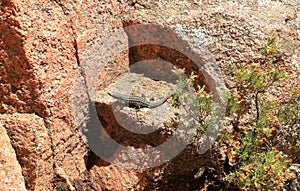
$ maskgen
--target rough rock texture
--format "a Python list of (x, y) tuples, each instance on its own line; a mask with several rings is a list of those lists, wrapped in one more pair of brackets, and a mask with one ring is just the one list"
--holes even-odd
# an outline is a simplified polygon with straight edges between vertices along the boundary
[[(106, 36), (116, 29), (135, 23), (159, 23), (159, 26), (167, 25), (179, 33), (188, 34), (197, 46), (204, 42), (225, 74), (224, 78), (231, 79), (231, 73), (227, 68), (233, 63), (244, 62), (248, 63), (255, 62), (255, 58), (267, 37), (273, 30), (278, 33), (283, 45), (280, 49), (284, 54), (286, 66), (294, 79), (299, 78), (300, 46), (299, 1), (273, 1), (269, 0), (251, 1), (197, 1), (187, 0), (163, 1), (134, 0), (126, 1), (111, 0), (99, 1), (53, 1), (49, 0), (39, 1), (2, 0), (0, 6), (0, 106), (1, 122), (6, 129), (22, 170), (27, 189), (34, 190), (49, 190), (57, 188), (81, 189), (136, 190), (193, 190), (192, 186), (201, 183), (193, 178), (198, 169), (203, 166), (213, 166), (206, 157), (198, 156), (191, 147), (169, 163), (143, 172), (135, 170), (128, 170), (103, 162), (89, 152), (76, 127), (72, 99), (74, 79), (79, 71), (77, 67), (86, 60), (97, 60), (97, 55), (104, 53), (95, 51), (86, 56), (97, 38)], [(102, 90), (116, 80), (118, 76), (124, 73), (128, 66), (142, 58), (143, 49), (134, 48), (116, 55), (111, 62), (104, 66), (100, 73), (98, 90)], [(122, 44), (127, 43), (128, 39), (135, 39), (125, 30), (123, 35), (129, 35), (123, 39)], [(10, 165), (1, 166), (1, 173), (9, 173)], [(297, 81), (293, 79), (294, 83), (285, 83), (281, 86), (293, 86), (299, 88)], [(0, 189), (7, 190), (6, 182), (0, 181)], [(22, 182), (19, 171), (16, 167), (16, 178)], [(167, 54), (161, 56), (166, 59), (171, 56), (169, 50), (165, 50)], [(147, 59), (156, 54), (145, 54)], [(209, 79), (200, 78), (203, 84)], [(150, 69), (158, 71), (159, 65)], [(9, 156), (3, 156), (5, 161), (9, 161)], [(15, 175), (9, 175), (8, 179), (13, 179)], [(19, 187), (20, 191), (25, 187)]]
[(0, 118), (4, 126), (7, 130), (9, 136), (12, 141), (12, 145), (16, 152), (17, 156), (19, 162), (22, 167), (22, 173), (24, 177), (26, 184), (26, 188), (33, 190), (37, 190), (50, 189), (51, 182), (53, 179), (53, 154), (50, 139), (42, 118), (32, 114), (3, 114)]
[[(158, 23), (169, 26), (176, 31), (184, 31), (195, 39), (195, 44), (204, 42), (204, 44), (210, 51), (217, 62), (218, 66), (222, 68), (222, 72), (227, 74), (223, 77), (230, 80), (231, 72), (228, 68), (231, 64), (240, 63), (249, 63), (256, 62), (256, 58), (260, 55), (259, 51), (272, 31), (278, 32), (281, 46), (278, 51), (284, 52), (285, 61), (293, 74), (294, 79), (299, 71), (299, 66), (300, 58), (299, 54), (300, 48), (300, 18), (299, 1), (294, 0), (274, 1), (263, 0), (257, 1), (191, 1), (193, 0), (181, 1), (177, 0), (170, 2), (160, 0), (155, 2), (133, 0), (128, 13), (124, 16), (124, 20), (131, 20), (142, 23)], [(291, 87), (297, 85), (294, 83)], [(298, 72), (292, 71), (296, 69)]]
[[(18, 159), (21, 165), (27, 189), (34, 190), (50, 190), (57, 186), (54, 182), (60, 181), (66, 183), (66, 177), (72, 183), (76, 180), (84, 180), (86, 176), (86, 166), (87, 148), (76, 128), (73, 115), (72, 88), (80, 61), (84, 56), (88, 41), (98, 38), (113, 27), (121, 27), (121, 22), (117, 18), (126, 8), (126, 4), (118, 1), (101, 2), (97, 1), (64, 2), (56, 1), (31, 1), (5, 0), (0, 3), (0, 97), (1, 102), (0, 109), (1, 114), (15, 114), (1, 118), (7, 125), (7, 131), (18, 134), (9, 134), (12, 142), (20, 143), (20, 145), (14, 145)], [(35, 147), (38, 140), (33, 136), (43, 136), (46, 146), (38, 152)], [(59, 173), (53, 169), (58, 167), (62, 168), (65, 175)], [(38, 163), (46, 159), (50, 160), (49, 164), (46, 162)], [(5, 185), (0, 185), (0, 188), (6, 190)], [(46, 183), (40, 184), (42, 179)], [(65, 186), (71, 188), (70, 184)], [(33, 174), (28, 174), (31, 170)]]
[(103, 166), (103, 164), (95, 164), (95, 166), (90, 170), (91, 176), (91, 181), (93, 182), (95, 191), (96, 190), (127, 190), (132, 190), (137, 183), (138, 183), (139, 177), (139, 173), (135, 170), (129, 170), (125, 168), (115, 165), (112, 164), (108, 166)]
[[(213, 79), (211, 75), (218, 76), (218, 71), (200, 70), (204, 67), (213, 68), (215, 63), (214, 60), (205, 50), (199, 51), (194, 47), (188, 48), (189, 44), (173, 31), (160, 25), (154, 25), (150, 26), (138, 25), (132, 22), (125, 22), (125, 30), (131, 43), (136, 44), (146, 44), (129, 49), (130, 73), (123, 76), (118, 77), (116, 88), (110, 88), (98, 96), (96, 107), (100, 121), (111, 138), (120, 144), (138, 150), (139, 156), (129, 149), (129, 151), (122, 151), (120, 147), (113, 148), (111, 147), (103, 148), (103, 153), (112, 153), (114, 164), (133, 162), (127, 166), (140, 167), (134, 162), (138, 161), (139, 165), (146, 166), (152, 164), (153, 159), (161, 159), (168, 155), (172, 155), (177, 145), (169, 142), (167, 147), (166, 152), (160, 150), (154, 153), (143, 153), (140, 148), (155, 147), (167, 142), (170, 136), (161, 136), (159, 131), (151, 131), (147, 134), (142, 134), (131, 133), (140, 130), (138, 121), (127, 114), (125, 110), (121, 109), (119, 114), (117, 108), (112, 109), (111, 104), (107, 103), (110, 99), (106, 92), (115, 92), (128, 95), (131, 94), (137, 95), (145, 93), (146, 96), (155, 96), (159, 93), (163, 96), (170, 94), (163, 85), (158, 86), (156, 91), (148, 92), (154, 85), (149, 82), (145, 84), (141, 85), (143, 80), (147, 77), (156, 80), (162, 80), (171, 83), (175, 83), (176, 75), (170, 71), (175, 67), (185, 69), (186, 75), (190, 75), (193, 71), (198, 77), (197, 81), (199, 85), (205, 85), (214, 95), (216, 88), (223, 89), (221, 82)], [(191, 146), (184, 149), (180, 150), (174, 157), (178, 154), (177, 158), (171, 159), (165, 166), (158, 163), (158, 167), (143, 170), (138, 182), (135, 188), (153, 190), (157, 187), (161, 190), (175, 189), (184, 190), (189, 189), (186, 183), (198, 184), (191, 178), (200, 167), (207, 165), (214, 165), (208, 162), (207, 155), (197, 155), (196, 149)], [(141, 130), (150, 129), (158, 129), (158, 125), (152, 125), (144, 125)], [(96, 172), (101, 170), (100, 161), (91, 168)], [(165, 186), (155, 184), (160, 178), (169, 183)], [(142, 115), (140, 121), (145, 122), (145, 118), (151, 116), (150, 111)], [(156, 59), (164, 60), (173, 64), (167, 65), (163, 62), (150, 61)], [(163, 111), (167, 104), (157, 108), (158, 113)], [(104, 132), (93, 138), (94, 141), (103, 136)], [(160, 171), (159, 177), (155, 177), (153, 171)], [(139, 77), (133, 72), (142, 73), (145, 77)], [(166, 180), (160, 176), (164, 173), (168, 174)], [(137, 62), (146, 60), (151, 60), (145, 64)], [(193, 164), (182, 162), (179, 161), (193, 161)], [(164, 43), (172, 42), (170, 46)], [(216, 94), (215, 99), (221, 99)], [(167, 124), (171, 119), (165, 119)], [(181, 177), (179, 182), (176, 177)], [(178, 139), (176, 143), (183, 140)], [(155, 46), (160, 43), (162, 46)], [(154, 114), (156, 109), (152, 109)], [(171, 113), (170, 108), (167, 112)], [(162, 114), (161, 120), (164, 118)], [(171, 45), (173, 49), (169, 48)]]
[(1, 158), (0, 165), (0, 183), (1, 187), (0, 188), (1, 190), (5, 188), (8, 189), (21, 191), (26, 190), (25, 186), (25, 182), (23, 177), (22, 174), (22, 170), (20, 165), (17, 159), (16, 154), (11, 144), (10, 138), (7, 134), (6, 130), (3, 125), (1, 121), (0, 123), (0, 158)]
[[(289, 92), (284, 90), (294, 87), (297, 96), (300, 94), (299, 74), (300, 74), (300, 42), (300, 6), (299, 1), (270, 1), (266, 0), (256, 1), (196, 1), (190, 0), (182, 1), (178, 0), (172, 1), (165, 1), (161, 0), (153, 2), (147, 1), (138, 1), (132, 0), (130, 10), (124, 17), (124, 21), (135, 21), (125, 23), (157, 23), (168, 26), (179, 34), (185, 33), (195, 41), (186, 40), (201, 49), (202, 45), (206, 46), (216, 60), (218, 65), (222, 69), (223, 77), (226, 82), (227, 87), (231, 87), (232, 70), (229, 68), (233, 64), (244, 63), (248, 64), (257, 63), (260, 55), (260, 51), (269, 36), (274, 30), (279, 36), (281, 46), (277, 49), (282, 53), (280, 66), (290, 74), (290, 80), (275, 85), (279, 87), (273, 95), (278, 97), (278, 92), (282, 92), (282, 97), (288, 97)], [(191, 179), (187, 179), (187, 182), (183, 181), (179, 175), (181, 170), (167, 175), (160, 173), (165, 175), (161, 181), (171, 179), (173, 180), (167, 184), (170, 190), (194, 190), (184, 186), (191, 183)], [(160, 57), (163, 54), (158, 51), (149, 52), (139, 47), (132, 50), (130, 64), (141, 60), (145, 57), (154, 58), (148, 55), (154, 55), (158, 52)], [(154, 185), (158, 181), (153, 180), (148, 182), (152, 189), (161, 188), (159, 183)], [(182, 164), (181, 169), (192, 169), (189, 162)], [(167, 58), (173, 58), (169, 54)], [(170, 164), (169, 169), (174, 168)], [(132, 36), (128, 34), (129, 38)], [(151, 68), (152, 71), (156, 69)]]

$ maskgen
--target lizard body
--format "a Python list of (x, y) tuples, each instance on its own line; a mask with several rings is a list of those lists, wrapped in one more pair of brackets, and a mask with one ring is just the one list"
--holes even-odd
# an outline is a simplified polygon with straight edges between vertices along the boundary
[(171, 96), (169, 96), (158, 101), (157, 102), (153, 102), (147, 101), (145, 97), (143, 96), (135, 96), (129, 95), (131, 96), (125, 95), (124, 95), (113, 93), (115, 94), (108, 93), (110, 96), (123, 101), (131, 106), (135, 108), (155, 108), (165, 103)]

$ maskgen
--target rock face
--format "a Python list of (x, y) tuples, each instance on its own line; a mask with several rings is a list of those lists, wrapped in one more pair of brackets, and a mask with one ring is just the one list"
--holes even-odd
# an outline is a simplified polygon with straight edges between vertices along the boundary
[[(219, 1), (212, 3), (208, 1), (140, 1), (107, 0), (103, 1), (35, 1), (2, 0), (0, 6), (0, 112), (1, 148), (5, 154), (1, 154), (0, 169), (0, 190), (14, 189), (19, 190), (33, 190), (53, 190), (57, 189), (82, 190), (142, 190), (192, 190), (191, 186), (200, 184), (192, 177), (202, 165), (213, 166), (206, 156), (199, 156), (192, 148), (188, 148), (176, 158), (168, 163), (146, 171), (127, 169), (103, 162), (91, 152), (78, 131), (74, 118), (73, 91), (74, 81), (84, 60), (97, 61), (100, 54), (105, 52), (88, 52), (99, 37), (104, 37), (118, 29), (138, 23), (160, 23), (156, 26), (167, 25), (179, 35), (183, 33), (190, 37), (187, 41), (197, 46), (191, 49), (198, 52), (203, 42), (214, 56), (219, 67), (225, 70), (232, 63), (251, 62), (266, 39), (269, 33), (274, 30), (280, 35), (284, 47), (280, 47), (285, 53), (284, 60), (291, 69), (294, 78), (299, 77), (300, 48), (299, 1), (270, 1), (241, 1), (237, 3)], [(154, 52), (148, 53), (142, 47), (134, 47), (117, 55), (99, 71), (99, 79), (98, 90), (103, 90), (124, 73), (128, 67), (141, 60), (154, 58), (158, 56), (168, 61), (177, 60), (177, 68), (187, 68), (187, 75), (193, 71), (197, 73), (201, 84), (210, 84), (209, 79), (192, 67), (190, 60), (184, 59), (168, 49), (153, 48)], [(128, 41), (135, 42), (136, 38), (132, 32), (124, 30), (121, 44), (128, 46)], [(162, 71), (169, 70), (168, 66), (160, 71), (161, 64), (147, 68), (147, 72), (156, 71), (155, 79), (165, 75)], [(287, 84), (298, 88), (300, 84)], [(143, 31), (146, 38), (150, 31)], [(225, 74), (224, 78), (230, 78), (230, 74)], [(286, 12), (280, 10), (285, 7)]]
[(1, 121), (0, 123), (0, 134), (1, 132), (0, 141), (0, 159), (1, 157), (0, 166), (0, 182), (1, 188), (4, 188), (14, 190), (26, 190), (25, 185), (24, 179), (22, 175), (22, 170), (20, 165), (18, 161), (14, 150), (11, 144), (10, 138), (9, 137), (6, 132), (6, 130), (3, 125)]
[[(58, 187), (57, 182), (65, 183), (59, 187), (72, 188), (67, 182), (66, 177), (72, 183), (77, 182), (77, 188), (84, 187), (79, 184), (87, 178), (86, 160), (88, 151), (86, 146), (77, 130), (74, 122), (72, 97), (74, 78), (88, 42), (106, 33), (110, 26), (121, 27), (121, 22), (116, 17), (126, 10), (126, 4), (118, 1), (112, 1), (105, 3), (97, 1), (85, 1), (66, 3), (55, 1), (40, 1), (40, 2), (3, 0), (0, 6), (0, 102), (1, 121), (10, 137), (12, 145), (16, 152), (18, 160), (21, 166), (27, 189), (32, 190), (52, 190)], [(6, 184), (1, 181), (0, 190), (7, 190)], [(57, 172), (56, 168), (63, 169), (64, 175)]]
[(51, 141), (44, 123), (43, 119), (35, 115), (31, 114), (13, 114), (9, 115), (5, 114), (0, 117), (4, 128), (5, 127), (9, 136), (12, 141), (12, 146), (16, 152), (18, 161), (22, 167), (22, 173), (24, 177), (26, 186), (30, 190), (35, 190), (50, 189), (51, 182), (53, 179), (53, 167), (54, 163), (53, 159), (53, 152), (51, 146)]

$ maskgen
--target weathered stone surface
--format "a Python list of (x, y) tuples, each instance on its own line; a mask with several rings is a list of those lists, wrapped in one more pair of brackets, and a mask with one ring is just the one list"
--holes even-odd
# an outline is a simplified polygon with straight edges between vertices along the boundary
[(4, 114), (0, 116), (0, 120), (7, 131), (10, 138), (12, 142), (12, 146), (16, 152), (17, 156), (19, 162), (22, 167), (22, 172), (26, 183), (26, 187), (31, 190), (37, 190), (50, 189), (54, 174), (53, 173), (53, 152), (51, 146), (52, 144), (49, 135), (49, 133), (45, 126), (43, 119), (33, 114)]
[[(154, 91), (155, 84), (151, 84), (151, 80), (147, 78), (148, 83), (142, 83), (145, 78), (133, 73), (128, 73), (118, 77), (114, 88), (110, 87), (95, 97), (98, 116), (104, 129), (97, 132), (91, 132), (88, 134), (93, 135), (93, 139), (90, 138), (91, 142), (99, 142), (103, 139), (105, 143), (104, 134), (109, 134), (110, 138), (117, 142), (119, 146), (114, 147), (109, 144), (109, 141), (101, 147), (103, 153), (111, 154), (110, 158), (111, 166), (117, 169), (122, 170), (121, 166), (115, 166), (115, 164), (124, 164), (128, 167), (140, 168), (142, 166), (150, 166), (153, 168), (141, 170), (124, 170), (129, 173), (141, 171), (143, 175), (139, 176), (139, 181), (133, 186), (134, 181), (126, 184), (128, 189), (134, 188), (139, 189), (154, 190), (153, 183), (159, 180), (153, 174), (153, 170), (168, 174), (166, 181), (170, 181), (166, 186), (156, 185), (161, 189), (167, 190), (169, 188), (183, 190), (187, 188), (185, 184), (177, 185), (176, 176), (182, 176), (181, 181), (191, 181), (194, 172), (208, 163), (206, 155), (199, 155), (193, 146), (186, 148), (190, 143), (184, 143), (184, 147), (178, 153), (176, 150), (179, 145), (172, 142), (167, 143), (166, 147), (156, 151), (147, 153), (141, 149), (155, 147), (167, 142), (171, 135), (162, 135), (159, 129), (160, 125), (156, 125), (156, 121), (147, 123), (146, 117), (152, 117), (151, 112), (155, 113), (155, 108), (150, 111), (146, 114), (142, 114), (140, 122), (143, 124), (140, 130), (138, 120), (130, 115), (129, 112), (117, 107), (111, 107), (112, 98), (107, 95), (107, 91), (111, 93), (115, 92), (127, 95), (132, 94), (137, 95), (144, 94), (148, 97), (158, 95), (165, 96), (175, 90), (167, 91), (167, 86), (158, 85)], [(201, 72), (197, 66), (185, 57), (180, 57), (179, 53), (175, 52), (170, 49), (162, 49), (159, 47), (145, 47), (135, 47), (136, 48), (131, 54), (135, 56), (131, 61), (136, 62), (141, 60), (154, 59), (159, 55), (169, 59), (176, 58), (181, 61), (174, 64), (180, 68), (185, 68), (188, 74), (194, 73), (200, 75), (200, 81), (204, 78)], [(177, 46), (181, 48), (180, 37), (176, 37), (176, 33), (165, 38), (159, 38), (155, 35), (151, 36), (151, 32), (162, 30), (170, 30), (155, 24), (153, 28), (137, 28), (138, 31), (127, 31), (131, 41), (135, 42), (142, 39), (147, 38), (154, 41), (164, 40), (166, 41), (177, 42)], [(171, 121), (171, 117), (176, 116), (166, 104), (157, 109), (157, 113), (161, 115), (159, 120), (164, 120), (163, 125)], [(172, 78), (172, 73), (167, 69), (162, 69), (160, 75), (162, 80), (171, 81), (175, 82), (175, 74)], [(101, 174), (102, 169), (108, 170), (100, 161), (102, 160), (98, 158), (92, 168)], [(214, 60), (208, 56), (201, 54), (200, 57), (204, 67), (206, 61), (213, 64)], [(174, 159), (170, 158), (168, 163), (164, 165), (159, 161), (166, 159), (169, 155), (173, 155), (174, 152), (179, 155)], [(146, 75), (157, 70), (151, 70), (156, 67), (150, 67), (144, 66)], [(173, 115), (169, 118), (165, 120), (162, 114), (165, 108), (167, 113)], [(222, 84), (214, 83), (213, 79), (209, 77), (208, 81), (213, 83), (210, 87), (213, 89), (218, 85)], [(107, 181), (100, 181), (99, 183), (93, 182), (99, 185), (112, 184)], [(195, 161), (192, 165), (181, 161)], [(124, 151), (120, 145), (125, 146), (130, 149)], [(145, 134), (134, 133), (139, 130), (143, 131)], [(176, 143), (184, 142), (184, 140), (179, 138)], [(188, 54), (193, 55), (194, 48)], [(202, 83), (207, 85), (207, 81), (203, 80)], [(120, 190), (117, 185), (115, 190)], [(150, 130), (151, 133), (144, 132)], [(136, 113), (135, 109), (132, 113)], [(120, 173), (119, 177), (123, 177)], [(90, 128), (89, 131), (94, 131)], [(179, 44), (176, 39), (180, 41)], [(150, 124), (148, 128), (147, 124)]]
[[(185, 31), (186, 34), (192, 37), (196, 41), (190, 43), (197, 45), (204, 41), (204, 46), (206, 46), (216, 60), (218, 65), (222, 70), (225, 75), (223, 76), (226, 80), (230, 81), (231, 70), (229, 68), (230, 65), (238, 63), (255, 63), (260, 54), (260, 50), (266, 41), (268, 36), (274, 31), (279, 35), (280, 43), (279, 51), (284, 53), (284, 61), (288, 67), (286, 69), (293, 73), (292, 78), (296, 78), (299, 71), (300, 31), (299, 21), (300, 21), (299, 1), (294, 0), (288, 1), (271, 1), (267, 0), (257, 1), (196, 1), (183, 1), (177, 0), (170, 2), (159, 0), (153, 4), (146, 1), (131, 1), (131, 6), (128, 13), (124, 16), (124, 20), (129, 21), (133, 21), (136, 23), (157, 23), (168, 26), (176, 31)], [(294, 84), (289, 87), (299, 86)], [(201, 50), (201, 45), (197, 47)], [(298, 72), (293, 71), (298, 69)]]
[[(28, 189), (45, 190), (55, 187), (55, 181), (60, 178), (65, 181), (60, 175), (54, 172), (54, 167), (61, 167), (72, 184), (77, 179), (84, 180), (86, 177), (86, 164), (87, 148), (76, 129), (73, 113), (72, 90), (75, 77), (81, 60), (85, 55), (89, 42), (97, 38), (113, 28), (122, 26), (121, 22), (115, 17), (125, 11), (127, 5), (118, 1), (110, 1), (106, 3), (98, 1), (65, 2), (51, 1), (41, 1), (37, 2), (12, 0), (3, 0), (0, 7), (0, 76), (0, 101), (0, 113), (18, 113), (17, 118), (10, 121), (18, 120), (14, 134), (9, 134), (12, 140), (22, 144), (14, 146), (17, 151), (17, 158), (24, 161), (21, 165), (24, 172), (34, 172), (25, 176), (26, 185)], [(50, 164), (41, 163), (41, 167), (37, 162), (48, 158), (41, 151), (38, 155), (32, 146), (36, 144), (33, 138), (36, 134), (44, 135), (48, 143), (45, 148), (49, 148), (52, 157)], [(41, 128), (27, 121), (28, 113), (30, 113), (30, 119), (39, 124)], [(32, 159), (25, 162), (25, 158)], [(30, 152), (24, 153), (28, 148)], [(123, 60), (122, 55), (118, 60)], [(1, 119), (7, 123), (7, 119)]]
[(100, 164), (95, 164), (91, 170), (90, 171), (92, 179), (90, 180), (93, 182), (95, 191), (96, 190), (104, 190), (104, 189), (116, 191), (130, 190), (134, 189), (134, 184), (135, 186), (138, 182), (139, 178), (139, 173), (135, 170), (129, 170), (119, 166), (115, 165), (104, 166)]
[[(196, 1), (182, 0), (167, 1), (159, 0), (154, 2), (133, 0), (128, 13), (124, 15), (124, 20), (130, 25), (137, 23), (158, 23), (163, 26), (167, 26), (175, 31), (180, 35), (182, 33), (190, 37), (187, 41), (194, 45), (195, 52), (202, 48), (202, 45), (207, 47), (211, 54), (216, 60), (217, 66), (221, 68), (227, 87), (231, 87), (232, 65), (241, 63), (250, 64), (257, 63), (260, 55), (260, 51), (270, 34), (274, 31), (278, 34), (280, 40), (278, 49), (282, 54), (280, 57), (281, 66), (290, 74), (290, 80), (277, 84), (279, 92), (288, 97), (289, 92), (285, 91), (291, 87), (295, 88), (296, 92), (300, 92), (299, 76), (300, 72), (299, 64), (300, 38), (300, 18), (299, 1), (271, 1), (267, 0), (255, 1)], [(155, 179), (148, 178), (148, 189), (171, 190), (194, 190), (191, 188), (185, 187), (185, 185), (193, 186), (192, 178), (188, 179), (184, 179), (181, 175), (183, 170), (195, 169), (197, 165), (193, 167), (188, 166), (193, 162), (187, 162), (179, 165), (179, 170), (169, 174), (158, 172), (157, 176), (164, 176), (158, 181), (162, 183), (157, 185)], [(168, 58), (174, 58), (171, 50), (161, 53), (163, 49), (152, 45), (151, 51), (147, 51), (146, 47), (136, 47), (132, 48), (130, 56), (130, 64), (146, 59), (152, 59), (158, 57), (164, 59), (164, 56)], [(142, 31), (146, 35), (139, 39), (150, 38), (152, 33), (157, 32), (154, 28), (149, 36), (148, 31)], [(174, 169), (174, 163), (170, 162), (167, 166), (166, 171)], [(139, 38), (127, 32), (130, 40), (134, 40)], [(162, 66), (149, 68), (150, 71), (159, 71)], [(184, 59), (182, 65), (190, 66), (188, 59)], [(172, 39), (172, 34), (170, 36), (162, 40), (168, 40)], [(153, 41), (153, 44), (162, 42)], [(170, 59), (169, 63), (175, 59)], [(188, 158), (183, 157), (183, 161)]]
[(18, 161), (14, 150), (11, 144), (11, 141), (1, 121), (0, 122), (0, 160), (1, 158), (0, 165), (0, 190), (11, 190), (24, 191), (26, 190), (25, 186), (25, 182), (23, 177), (22, 174), (22, 170), (20, 165)]
[[(140, 185), (147, 190), (158, 188), (167, 190), (169, 184), (173, 189), (189, 190), (188, 184), (193, 174), (205, 161), (198, 160), (199, 156), (191, 157), (188, 153), (176, 159), (183, 162), (157, 167), (157, 177), (149, 171), (137, 175), (135, 170), (126, 170), (119, 167), (111, 167), (96, 163), (91, 169), (91, 177), (87, 176), (87, 166), (91, 161), (87, 160), (88, 150), (76, 128), (73, 115), (74, 111), (72, 100), (74, 79), (80, 65), (89, 57), (88, 61), (97, 60), (98, 55), (103, 53), (95, 51), (86, 55), (99, 37), (105, 37), (116, 29), (122, 29), (123, 25), (127, 26), (129, 19), (142, 23), (161, 23), (159, 26), (168, 25), (178, 33), (187, 33), (196, 38), (196, 44), (204, 42), (217, 61), (218, 66), (223, 69), (225, 79), (230, 79), (230, 71), (228, 67), (233, 63), (250, 63), (255, 62), (255, 58), (270, 32), (274, 29), (280, 36), (281, 42), (284, 46), (278, 48), (284, 53), (284, 63), (294, 79), (299, 77), (300, 46), (299, 9), (299, 1), (272, 1), (268, 0), (260, 1), (183, 1), (179, 0), (171, 1), (138, 1), (134, 0), (126, 1), (109, 0), (105, 1), (52, 1), (48, 0), (36, 1), (2, 0), (0, 7), (0, 113), (6, 116), (1, 122), (6, 125), (12, 143), (25, 176), (26, 185), (28, 189), (42, 190), (55, 188), (57, 180), (66, 184), (66, 178), (78, 188), (85, 188), (79, 184), (87, 180), (92, 180), (97, 189), (122, 190), (141, 189)], [(108, 86), (130, 66), (140, 59), (143, 54), (146, 58), (152, 58), (150, 54), (144, 54), (142, 49), (134, 48), (114, 56), (113, 60), (100, 71), (98, 90), (102, 90)], [(42, 136), (46, 146), (42, 148), (37, 146), (37, 139), (33, 136)], [(299, 84), (296, 79), (291, 83), (282, 83), (282, 86), (292, 86), (299, 90)], [(161, 75), (160, 65), (155, 65), (150, 69)], [(164, 58), (173, 58), (167, 48)], [(54, 167), (63, 169), (63, 175), (54, 171)], [(178, 66), (184, 67), (184, 64), (189, 64), (189, 60), (185, 59)], [(113, 176), (110, 180), (99, 180), (106, 175)], [(188, 175), (183, 179), (177, 179), (186, 171)], [(124, 37), (122, 44), (127, 43), (128, 38)], [(50, 164), (42, 160), (51, 158)], [(162, 180), (163, 168), (166, 176)], [(125, 13), (124, 22), (120, 19)], [(135, 39), (128, 33), (129, 39)], [(27, 175), (31, 169), (34, 173)], [(201, 78), (204, 85), (206, 79)], [(71, 185), (63, 184), (72, 189)], [(129, 6), (130, 11), (125, 14)], [(9, 175), (8, 180), (14, 177)]]

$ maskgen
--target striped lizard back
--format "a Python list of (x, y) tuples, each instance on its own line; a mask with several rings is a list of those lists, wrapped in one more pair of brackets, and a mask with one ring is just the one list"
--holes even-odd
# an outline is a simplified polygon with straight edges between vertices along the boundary
[(124, 101), (124, 102), (129, 104), (129, 107), (140, 108), (154, 108), (159, 106), (166, 102), (171, 96), (169, 96), (156, 102), (150, 102), (146, 100), (146, 97), (142, 96), (124, 95), (116, 93), (108, 93), (110, 96), (120, 100)]

